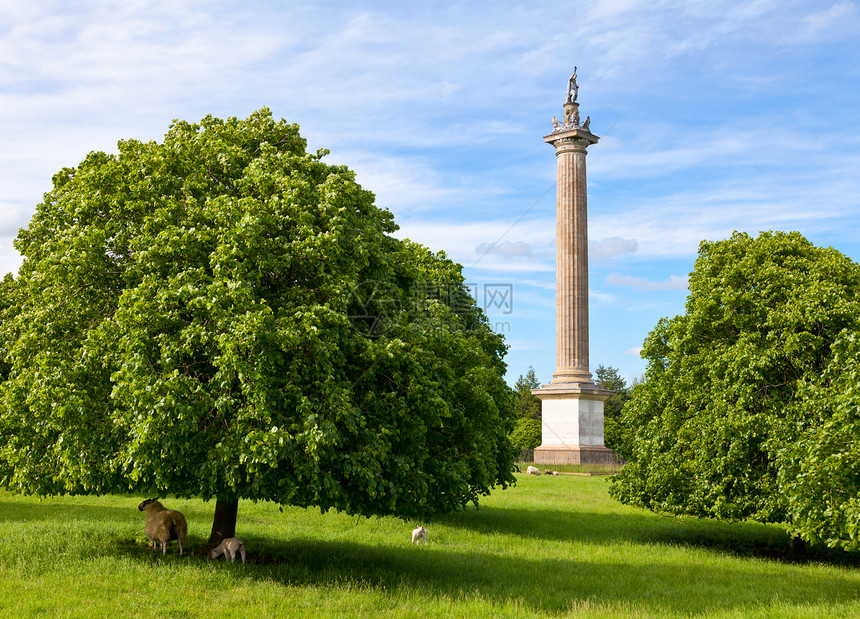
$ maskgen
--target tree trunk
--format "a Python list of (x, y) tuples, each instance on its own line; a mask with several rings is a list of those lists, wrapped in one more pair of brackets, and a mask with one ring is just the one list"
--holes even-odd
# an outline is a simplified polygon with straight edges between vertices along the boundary
[(227, 500), (218, 498), (216, 502), (215, 510), (212, 527), (209, 539), (200, 549), (197, 553), (201, 556), (208, 556), (212, 550), (220, 544), (223, 539), (235, 537), (238, 508), (238, 500)]

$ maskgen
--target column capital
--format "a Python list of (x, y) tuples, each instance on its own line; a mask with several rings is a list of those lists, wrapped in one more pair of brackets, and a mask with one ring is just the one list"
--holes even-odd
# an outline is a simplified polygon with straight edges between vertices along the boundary
[(578, 127), (567, 130), (561, 131), (556, 131), (544, 137), (545, 142), (554, 146), (557, 153), (572, 151), (581, 151), (586, 152), (587, 147), (598, 142), (599, 137), (584, 129)]

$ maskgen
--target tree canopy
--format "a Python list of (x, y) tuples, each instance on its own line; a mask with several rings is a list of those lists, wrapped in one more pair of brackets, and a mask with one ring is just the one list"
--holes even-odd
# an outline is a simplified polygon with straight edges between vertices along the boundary
[(514, 447), (520, 451), (533, 449), (542, 443), (541, 403), (539, 399), (532, 394), (531, 390), (540, 387), (540, 382), (537, 378), (533, 367), (529, 367), (527, 374), (519, 376), (515, 384), (514, 389), (516, 420), (515, 425), (510, 437)]
[(536, 396), (532, 394), (532, 389), (538, 388), (542, 385), (536, 376), (534, 367), (529, 367), (527, 374), (519, 376), (515, 384), (514, 388), (516, 395), (515, 411), (518, 418), (527, 418), (540, 421), (541, 417), (541, 402)]
[(612, 482), (611, 493), (621, 501), (655, 510), (718, 518), (784, 522), (791, 533), (805, 540), (853, 550), (860, 548), (860, 473), (858, 443), (860, 436), (860, 334), (860, 266), (834, 249), (815, 247), (798, 233), (768, 232), (754, 238), (741, 232), (724, 241), (701, 243), (684, 315), (661, 320), (645, 341), (643, 355), (648, 362), (644, 383), (638, 384), (623, 411), (621, 452), (629, 461)]
[(612, 366), (605, 366), (601, 364), (596, 369), (594, 373), (595, 384), (614, 393), (604, 402), (604, 445), (613, 450), (617, 449), (620, 441), (620, 431), (619, 420), (624, 406), (630, 398), (630, 390), (624, 378), (618, 369)]
[(120, 141), (117, 155), (93, 151), (78, 167), (61, 169), (28, 227), (20, 231), (15, 245), (25, 259), (17, 277), (0, 283), (0, 480), (5, 487), (38, 494), (131, 492), (224, 500), (254, 499), (368, 515), (424, 516), (460, 508), (496, 486), (511, 484), (515, 453), (508, 439), (514, 420), (512, 394), (503, 380), (505, 346), (467, 291), (459, 265), (417, 244), (389, 236), (397, 228), (389, 211), (375, 207), (373, 194), (361, 188), (348, 168), (322, 162), (325, 151), (309, 153), (296, 125), (273, 119), (266, 108), (243, 120), (206, 117), (198, 124), (174, 121), (162, 142)]

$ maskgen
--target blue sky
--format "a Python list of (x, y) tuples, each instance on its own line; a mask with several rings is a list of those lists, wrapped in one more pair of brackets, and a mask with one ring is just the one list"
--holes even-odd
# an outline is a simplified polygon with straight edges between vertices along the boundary
[(399, 234), (446, 253), (464, 266), (468, 282), (509, 344), (509, 382), (533, 366), (544, 383), (555, 369), (554, 301), (555, 155), (542, 138), (552, 130), (551, 116), (561, 116), (568, 78), (577, 65), (581, 112), (601, 140), (588, 152), (591, 363), (617, 366), (628, 380), (645, 370), (638, 348), (660, 318), (682, 313), (699, 241), (727, 238), (733, 231), (798, 230), (818, 245), (830, 245), (860, 260), (860, 4), (848, 0), (638, 1), (523, 2), (475, 1), (402, 3), (315, 1), (94, 1), (0, 0), (0, 273), (17, 270), (21, 260), (11, 245), (18, 228), (25, 226), (58, 169), (78, 164), (90, 150), (114, 151), (119, 138), (161, 139), (173, 118), (195, 121), (206, 115), (244, 117), (263, 106), (300, 127), (311, 149), (329, 148), (328, 162), (349, 165), (402, 227)]

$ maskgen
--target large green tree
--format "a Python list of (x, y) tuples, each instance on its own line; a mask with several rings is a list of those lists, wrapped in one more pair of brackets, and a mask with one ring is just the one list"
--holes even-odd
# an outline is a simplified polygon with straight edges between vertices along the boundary
[(860, 266), (834, 249), (815, 247), (798, 233), (763, 233), (756, 238), (737, 232), (727, 241), (703, 242), (692, 274), (685, 315), (661, 320), (645, 342), (643, 354), (648, 363), (644, 382), (637, 386), (622, 415), (622, 453), (629, 462), (612, 481), (611, 494), (623, 501), (655, 510), (720, 518), (783, 522), (798, 538), (856, 550), (860, 544), (858, 441), (860, 437), (860, 341)]
[(0, 343), (0, 482), (9, 489), (40, 494), (130, 492), (216, 499), (211, 544), (234, 532), (239, 499), (266, 500), (365, 515), (421, 516), (458, 509), (498, 485), (511, 484), (515, 453), (508, 439), (514, 420), (512, 394), (503, 380), (505, 346), (468, 293), (458, 264), (421, 246), (389, 236), (396, 228), (391, 213), (374, 205), (373, 195), (359, 186), (348, 168), (323, 163), (324, 151), (309, 154), (297, 126), (273, 119), (266, 108), (244, 120), (205, 118), (200, 123), (174, 122), (162, 142), (121, 141), (116, 155), (93, 151), (78, 167), (61, 169), (28, 227), (20, 231), (15, 245), (25, 258), (17, 278), (2, 282)]

